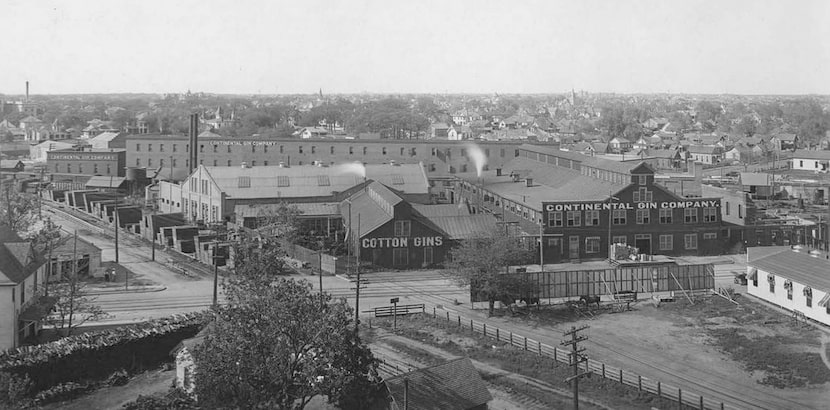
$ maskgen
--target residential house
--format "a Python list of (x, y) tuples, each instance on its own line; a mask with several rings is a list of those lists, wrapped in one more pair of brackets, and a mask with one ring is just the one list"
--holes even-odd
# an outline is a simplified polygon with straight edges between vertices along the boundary
[(723, 155), (723, 148), (718, 146), (690, 145), (687, 150), (692, 158), (695, 162), (700, 162), (704, 164), (717, 164), (721, 162)]
[(651, 130), (657, 130), (662, 128), (668, 124), (668, 120), (665, 118), (650, 118), (642, 124), (644, 128)]
[(822, 150), (815, 151), (800, 149), (794, 152), (791, 162), (791, 168), (794, 170), (804, 170), (818, 172), (827, 172), (830, 168), (830, 151)]
[(431, 138), (436, 139), (448, 139), (448, 134), (450, 127), (445, 123), (433, 123), (430, 127), (430, 134)]
[(609, 141), (610, 151), (616, 153), (621, 153), (626, 152), (631, 150), (632, 146), (630, 141), (622, 137), (615, 137)]
[(744, 164), (748, 164), (752, 162), (757, 159), (752, 149), (747, 147), (743, 145), (737, 145), (725, 153), (724, 154), (724, 159), (725, 161), (734, 163), (737, 162)]
[(20, 121), (19, 124), (20, 129), (24, 132), (24, 140), (29, 141), (36, 141), (37, 135), (37, 131), (42, 127), (44, 123), (39, 119), (32, 116), (28, 116)]
[(463, 357), (441, 364), (417, 370), (385, 379), (384, 383), (388, 393), (387, 399), (388, 409), (401, 410), (455, 409), (460, 410), (484, 410), (488, 408), (488, 403), (493, 399), (482, 378), (469, 358)]
[(14, 173), (16, 172), (20, 172), (24, 170), (25, 166), (22, 161), (18, 160), (0, 160), (0, 172), (8, 173), (10, 172)]
[(45, 261), (29, 242), (22, 239), (7, 225), (0, 225), (0, 307), (0, 351), (19, 347), (27, 338), (35, 337), (41, 328), (41, 320), (48, 314), (55, 302), (54, 298), (40, 297), (39, 293), (42, 286)]
[(328, 136), (329, 132), (327, 129), (318, 127), (305, 127), (294, 132), (294, 135), (304, 139), (316, 138), (320, 138)]
[(754, 247), (747, 249), (747, 293), (755, 297), (783, 308), (804, 320), (808, 318), (829, 327), (830, 325), (830, 278), (827, 274), (830, 270), (830, 262), (821, 255), (802, 249), (786, 247)]
[(799, 139), (797, 134), (789, 133), (784, 133), (773, 136), (770, 140), (770, 144), (774, 150), (779, 151), (795, 151), (798, 147)]
[(683, 168), (684, 160), (680, 150), (666, 149), (659, 150), (649, 150), (649, 157), (656, 159), (656, 168), (663, 170), (679, 170)]
[(647, 149), (651, 147), (651, 143), (650, 138), (644, 137), (646, 136), (641, 136), (639, 139), (632, 144), (632, 148), (635, 149)]
[(121, 131), (113, 127), (110, 122), (97, 119), (94, 119), (88, 122), (88, 126), (83, 129), (81, 133), (81, 138), (87, 138), (85, 139), (93, 138), (98, 135), (105, 132), (116, 133)]

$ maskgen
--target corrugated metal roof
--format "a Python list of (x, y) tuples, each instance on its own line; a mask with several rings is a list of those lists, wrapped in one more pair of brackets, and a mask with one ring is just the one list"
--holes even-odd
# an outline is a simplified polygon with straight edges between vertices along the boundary
[[(524, 203), (539, 210), (542, 201), (595, 201), (607, 199), (610, 193), (623, 189), (627, 185), (617, 184), (582, 175), (576, 171), (560, 167), (549, 165), (525, 158), (513, 158), (503, 166), (502, 176), (495, 176), (492, 172), (479, 179), (474, 176), (463, 178), (473, 185), (483, 184), (484, 188), (499, 196), (504, 197), (518, 203)], [(522, 178), (519, 182), (513, 182), (510, 172), (521, 174)], [(533, 185), (528, 188), (524, 178), (530, 176), (533, 180)]]
[(435, 225), (446, 233), (450, 239), (468, 239), (491, 230), (497, 225), (497, 220), (493, 215), (487, 214), (477, 214), (473, 215), (459, 215), (453, 216), (431, 217), (427, 218)]
[(466, 206), (460, 206), (460, 204), (444, 204), (430, 205), (414, 204), (413, 202), (412, 206), (416, 211), (427, 218), (451, 216), (456, 216), (469, 215), (470, 213)]
[(124, 177), (97, 176), (96, 176), (93, 176), (86, 182), (85, 187), (90, 188), (118, 188), (124, 183), (125, 179)]
[(822, 257), (815, 257), (810, 255), (804, 250), (798, 252), (788, 249), (777, 248), (778, 252), (771, 251), (769, 254), (753, 260), (751, 256), (748, 265), (757, 269), (825, 292), (830, 292), (830, 261)]
[(386, 379), (385, 383), (394, 401), (401, 410), (404, 406), (404, 380), (408, 380), (407, 407), (411, 410), (459, 409), (471, 409), (485, 404), (492, 400), (492, 396), (469, 358), (465, 357), (431, 367), (420, 369), (401, 375)]
[(811, 150), (797, 149), (793, 154), (793, 160), (805, 159), (820, 160), (830, 160), (830, 151), (826, 150)]

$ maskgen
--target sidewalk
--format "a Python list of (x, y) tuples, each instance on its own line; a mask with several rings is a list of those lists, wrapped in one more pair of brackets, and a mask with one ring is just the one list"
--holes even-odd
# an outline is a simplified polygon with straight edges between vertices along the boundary
[(91, 295), (116, 294), (149, 293), (150, 292), (158, 292), (166, 290), (168, 287), (161, 285), (130, 285), (125, 289), (124, 285), (109, 284), (105, 286), (98, 286), (98, 284), (86, 285), (89, 290), (86, 294)]

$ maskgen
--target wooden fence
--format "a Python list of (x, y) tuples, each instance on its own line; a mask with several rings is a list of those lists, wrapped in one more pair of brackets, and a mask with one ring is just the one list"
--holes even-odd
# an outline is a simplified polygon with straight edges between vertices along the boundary
[[(700, 409), (733, 409), (720, 401), (706, 398), (702, 395), (651, 379), (620, 368), (612, 367), (591, 358), (584, 362), (585, 371), (591, 371), (594, 375), (636, 388), (640, 391), (645, 391), (680, 404)], [(569, 364), (570, 351), (551, 346), (515, 333), (501, 329), (492, 325), (463, 317), (455, 313), (443, 310), (439, 313), (439, 308), (433, 308), (433, 319), (443, 319), (451, 323), (457, 323), (457, 327), (462, 327), (502, 342), (508, 343), (515, 347), (547, 357), (559, 362)]]

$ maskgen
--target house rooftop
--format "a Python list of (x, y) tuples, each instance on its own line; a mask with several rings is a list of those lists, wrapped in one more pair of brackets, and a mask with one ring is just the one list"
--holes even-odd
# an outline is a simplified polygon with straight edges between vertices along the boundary
[(417, 370), (401, 375), (386, 379), (385, 384), (397, 408), (404, 409), (404, 380), (408, 381), (407, 406), (408, 410), (459, 409), (471, 409), (485, 404), (493, 399), (484, 382), (470, 359), (465, 357), (434, 366)]
[(804, 249), (797, 251), (787, 247), (769, 247), (760, 250), (753, 248), (748, 248), (748, 266), (762, 270), (768, 273), (797, 282), (815, 289), (830, 293), (830, 276), (826, 273), (830, 272), (830, 260), (826, 259), (820, 255), (812, 256)]

